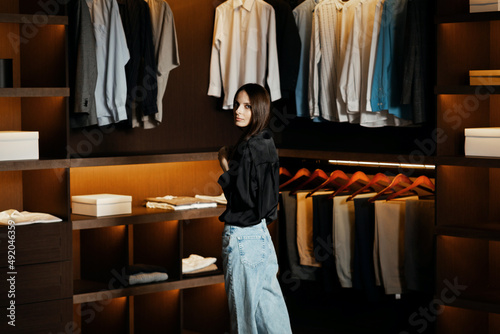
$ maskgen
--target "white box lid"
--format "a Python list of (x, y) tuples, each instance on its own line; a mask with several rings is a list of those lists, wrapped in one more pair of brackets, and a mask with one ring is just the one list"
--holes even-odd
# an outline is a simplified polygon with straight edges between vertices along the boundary
[(39, 137), (39, 132), (37, 131), (0, 131), (0, 141), (4, 141), (23, 140), (37, 140)]
[(465, 131), (465, 136), (474, 137), (500, 137), (500, 127), (486, 127), (484, 128), (466, 128)]
[(72, 196), (72, 201), (74, 202), (92, 204), (110, 204), (126, 202), (132, 202), (132, 196), (125, 195), (107, 194), (92, 194), (90, 195), (82, 195)]

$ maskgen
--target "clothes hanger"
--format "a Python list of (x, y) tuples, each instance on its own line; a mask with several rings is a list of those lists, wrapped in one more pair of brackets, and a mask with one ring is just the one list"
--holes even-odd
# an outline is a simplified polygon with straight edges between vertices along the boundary
[(280, 190), (286, 186), (299, 179), (302, 177), (309, 177), (311, 173), (307, 168), (301, 168), (300, 170), (296, 172), (294, 176), (285, 182), (280, 185), (279, 188)]
[(381, 196), (387, 193), (387, 191), (393, 190), (392, 191), (394, 192), (393, 188), (398, 187), (405, 187), (408, 185), (412, 184), (412, 182), (406, 175), (402, 174), (397, 174), (393, 179), (389, 185), (380, 191), (374, 196), (367, 201), (371, 203)]
[(324, 181), (328, 179), (328, 175), (322, 170), (320, 169), (316, 169), (309, 177), (309, 178), (299, 185), (288, 194), (292, 196), (295, 195), (298, 191), (302, 189), (310, 183), (318, 180), (318, 178)]
[(281, 184), (287, 181), (292, 178), (292, 176), (291, 174), (287, 169), (283, 167), (279, 167), (279, 184)]
[(370, 181), (369, 177), (363, 172), (362, 171), (358, 171), (354, 173), (346, 184), (342, 186), (334, 192), (327, 199), (331, 199), (344, 191), (354, 184), (357, 183), (369, 183)]
[(407, 193), (413, 189), (417, 187), (431, 193), (435, 193), (435, 186), (432, 182), (427, 176), (423, 175), (421, 175), (409, 186), (398, 191), (392, 194), (387, 197), (387, 200), (390, 200)]
[(356, 195), (365, 191), (370, 188), (374, 189), (373, 188), (374, 185), (381, 184), (381, 182), (383, 186), (387, 186), (391, 182), (389, 177), (383, 173), (377, 173), (368, 183), (359, 189), (349, 196), (346, 200), (347, 201), (353, 200)]
[(281, 175), (286, 176), (291, 178), (292, 176), (290, 172), (284, 167), (279, 167), (279, 175), (281, 176), (283, 176)]
[[(334, 170), (322, 184), (315, 188), (306, 195), (306, 198), (311, 196), (316, 192), (321, 189), (323, 189), (328, 186), (330, 185), (334, 185), (340, 187), (342, 186), (349, 181), (349, 178), (343, 171), (339, 170)], [(337, 181), (338, 179), (346, 181), (344, 183), (340, 183)]]

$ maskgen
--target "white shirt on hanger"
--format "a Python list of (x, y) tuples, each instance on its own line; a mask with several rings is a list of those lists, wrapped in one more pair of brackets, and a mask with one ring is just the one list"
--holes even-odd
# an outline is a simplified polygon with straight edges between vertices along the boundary
[(311, 117), (318, 117), (320, 116), (329, 121), (348, 122), (348, 118), (345, 104), (339, 97), (339, 85), (340, 73), (345, 56), (345, 52), (353, 25), (355, 9), (361, 0), (351, 0), (347, 2), (340, 0), (321, 1), (314, 9), (310, 56), (309, 91), (309, 105)]
[(276, 32), (275, 15), (273, 7), (262, 0), (229, 0), (219, 5), (216, 9), (210, 68), (210, 78), (208, 95), (218, 97), (224, 92), (223, 109), (232, 109), (234, 96), (238, 88), (247, 83), (256, 83), (264, 86), (267, 82), (272, 102), (281, 98), (276, 40)]

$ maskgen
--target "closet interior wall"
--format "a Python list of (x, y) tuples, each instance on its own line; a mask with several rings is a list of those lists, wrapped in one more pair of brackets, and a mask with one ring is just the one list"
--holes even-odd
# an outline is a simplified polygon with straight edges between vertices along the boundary
[[(163, 100), (163, 122), (157, 128), (145, 130), (140, 128), (129, 129), (119, 124), (101, 131), (95, 129), (71, 130), (69, 144), (74, 156), (81, 158), (99, 156), (112, 156), (146, 154), (156, 154), (178, 152), (184, 153), (190, 152), (218, 151), (221, 146), (235, 142), (241, 132), (234, 126), (232, 113), (220, 108), (221, 101), (208, 95), (210, 59), (215, 11), (216, 6), (223, 2), (218, 0), (169, 0), (168, 3), (173, 13), (177, 37), (180, 65), (171, 71), (168, 78), (168, 83)], [(90, 147), (80, 148), (83, 144), (90, 143)]]

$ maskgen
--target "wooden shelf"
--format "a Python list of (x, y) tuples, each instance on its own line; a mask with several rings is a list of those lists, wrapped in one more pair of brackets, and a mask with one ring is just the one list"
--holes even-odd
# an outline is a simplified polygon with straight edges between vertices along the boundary
[(496, 168), (500, 168), (500, 158), (490, 157), (476, 157), (454, 156), (439, 156), (435, 158), (438, 165), (456, 166), (471, 167)]
[(43, 88), (0, 88), (0, 97), (70, 97), (70, 88), (57, 88), (59, 87), (49, 88), (45, 87)]
[(88, 167), (105, 166), (120, 165), (141, 164), (160, 163), (179, 162), (198, 161), (217, 160), (217, 152), (199, 152), (195, 153), (183, 153), (142, 155), (134, 156), (110, 157), (82, 158), (72, 158), (71, 160), (70, 167), (74, 168), (79, 167)]
[[(279, 148), (278, 153), (279, 157), (286, 158), (295, 158), (319, 160), (335, 160), (358, 161), (388, 162), (401, 163), (400, 159), (403, 155), (406, 159), (409, 155), (391, 154), (365, 153), (355, 152), (342, 152), (326, 151), (304, 150), (299, 150), (283, 148)], [(418, 159), (423, 161), (424, 164), (434, 164), (435, 160), (435, 156), (419, 156)]]
[(41, 159), (37, 160), (20, 160), (0, 161), (0, 171), (30, 170), (54, 169), (59, 168), (68, 168), (70, 164), (68, 159)]
[(64, 16), (58, 16), (41, 14), (39, 15), (22, 14), (0, 13), (0, 23), (6, 23), (33, 24), (41, 26), (42, 25), (68, 25), (68, 17)]
[(484, 12), (482, 13), (468, 13), (460, 15), (447, 16), (437, 17), (435, 19), (435, 23), (439, 24), (446, 23), (463, 23), (468, 22), (489, 21), (500, 20), (500, 12)]
[(103, 300), (127, 296), (132, 296), (165, 291), (170, 290), (183, 289), (206, 286), (214, 284), (224, 283), (224, 276), (220, 274), (215, 275), (171, 281), (159, 282), (147, 284), (134, 285), (116, 289), (109, 289), (108, 284), (96, 282), (80, 280), (76, 280), (73, 284), (74, 288), (73, 301), (74, 304), (78, 304)]
[(491, 313), (500, 313), (500, 291), (486, 287), (483, 289), (476, 289), (471, 287), (467, 287), (459, 297), (454, 301), (447, 306), (457, 307), (481, 311)]
[(436, 235), (459, 237), (468, 238), (483, 239), (495, 241), (500, 241), (500, 223), (489, 223), (485, 224), (477, 224), (473, 226), (436, 226), (435, 231)]
[(171, 211), (159, 209), (154, 209), (143, 207), (134, 207), (131, 215), (121, 215), (101, 217), (94, 217), (79, 215), (71, 215), (73, 230), (77, 230), (115, 226), (148, 223), (164, 221), (183, 220), (217, 217), (221, 215), (225, 209), (225, 206), (219, 206), (215, 208), (197, 209), (177, 211)]
[(460, 85), (455, 86), (436, 86), (434, 89), (434, 93), (440, 95), (438, 94), (449, 95), (483, 95), (488, 94), (492, 95), (496, 94), (500, 94), (500, 86), (478, 86)]

